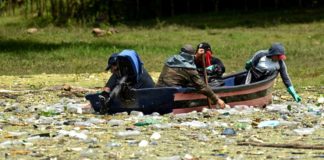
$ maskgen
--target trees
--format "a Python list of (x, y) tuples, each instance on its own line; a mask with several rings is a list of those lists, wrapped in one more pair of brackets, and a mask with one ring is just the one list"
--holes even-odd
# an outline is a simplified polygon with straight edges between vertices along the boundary
[(191, 14), (207, 12), (220, 12), (226, 10), (233, 10), (248, 11), (263, 10), (267, 9), (272, 10), (276, 9), (280, 10), (288, 8), (324, 7), (324, 1), (314, 0), (247, 0), (241, 1), (243, 0), (0, 0), (0, 15), (10, 15), (23, 14), (27, 17), (42, 17), (49, 18), (54, 22), (58, 24), (63, 24), (67, 23), (71, 20), (83, 23), (108, 23), (112, 24), (123, 21), (146, 19), (147, 18), (157, 18), (173, 16), (181, 14)]

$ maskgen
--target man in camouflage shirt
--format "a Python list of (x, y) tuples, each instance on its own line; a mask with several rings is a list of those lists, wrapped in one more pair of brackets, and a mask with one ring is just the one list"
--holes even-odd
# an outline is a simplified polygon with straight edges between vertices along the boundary
[(194, 57), (194, 48), (190, 45), (184, 45), (181, 49), (179, 55), (175, 55), (167, 60), (159, 77), (156, 87), (176, 86), (187, 87), (194, 87), (201, 93), (205, 95), (212, 100), (214, 104), (216, 103), (222, 108), (226, 107), (224, 101), (219, 98), (212, 90), (208, 85), (206, 85), (199, 75), (198, 71), (196, 69), (195, 61), (194, 63), (195, 58), (202, 58), (202, 54), (204, 54), (204, 49), (199, 49)]

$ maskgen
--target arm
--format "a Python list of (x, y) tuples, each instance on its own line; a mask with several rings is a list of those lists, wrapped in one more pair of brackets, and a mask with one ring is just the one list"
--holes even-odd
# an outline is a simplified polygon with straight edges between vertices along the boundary
[(109, 92), (114, 89), (117, 84), (118, 80), (117, 76), (116, 74), (112, 74), (106, 83), (103, 89), (104, 91)]
[(284, 84), (288, 89), (291, 85), (292, 87), (292, 84), (290, 78), (288, 74), (286, 65), (284, 61), (282, 60), (280, 60), (279, 62), (280, 70), (279, 68), (280, 75), (283, 81)]
[(210, 98), (213, 102), (219, 104), (220, 107), (223, 108), (225, 107), (225, 103), (215, 94), (209, 86), (205, 84), (201, 78), (196, 70), (187, 70), (187, 74), (189, 75), (190, 79), (194, 85), (195, 88), (201, 93), (205, 95)]
[(261, 58), (266, 55), (266, 51), (262, 50), (257, 52), (256, 52), (252, 58), (246, 62), (245, 67), (246, 70), (250, 70), (252, 67), (256, 67), (259, 62), (260, 58)]
[(279, 61), (280, 68), (279, 70), (281, 78), (282, 78), (283, 82), (287, 88), (287, 90), (294, 99), (296, 102), (300, 102), (301, 101), (301, 97), (297, 94), (292, 84), (288, 74), (286, 65), (284, 61), (282, 60)]

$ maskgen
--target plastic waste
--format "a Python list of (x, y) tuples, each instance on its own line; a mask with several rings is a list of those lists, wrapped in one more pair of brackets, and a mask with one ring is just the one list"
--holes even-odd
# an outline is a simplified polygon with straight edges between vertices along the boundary
[(89, 149), (85, 151), (79, 151), (81, 152), (80, 155), (82, 157), (91, 157), (95, 155), (95, 152), (91, 149)]
[(151, 140), (150, 145), (158, 145), (158, 142), (154, 141), (152, 141)]
[(147, 118), (142, 121), (138, 122), (133, 125), (138, 126), (144, 126), (148, 125), (155, 124), (159, 123), (159, 121), (155, 119), (151, 118)]
[(50, 117), (61, 114), (59, 113), (58, 113), (53, 110), (49, 110), (45, 111), (41, 111), (40, 114), (41, 116)]
[(171, 123), (168, 123), (164, 124), (153, 124), (152, 127), (156, 129), (166, 129), (170, 128), (175, 124)]
[(35, 124), (44, 125), (49, 125), (53, 123), (54, 123), (54, 121), (53, 117), (49, 117), (41, 116), (38, 120), (34, 121), (37, 123)]
[(74, 125), (77, 126), (89, 127), (94, 126), (94, 124), (86, 121), (84, 122), (75, 122)]
[(198, 117), (197, 116), (197, 112), (195, 111), (194, 111), (187, 113), (183, 113), (172, 115), (174, 119), (197, 119)]
[(83, 133), (79, 133), (73, 130), (72, 131), (60, 130), (59, 129), (58, 134), (64, 136), (68, 135), (69, 137), (78, 139), (85, 140), (87, 139), (87, 135)]
[(244, 111), (242, 110), (250, 109), (250, 107), (246, 105), (235, 105), (234, 108), (239, 111)]
[(319, 97), (317, 101), (317, 103), (322, 104), (324, 103), (324, 97)]
[(181, 160), (183, 159), (179, 156), (173, 156), (169, 157), (159, 157), (158, 160)]
[(301, 122), (288, 121), (280, 120), (279, 122), (279, 126), (285, 126), (291, 128), (297, 127), (300, 123)]
[(148, 146), (149, 142), (146, 140), (141, 140), (139, 144), (137, 145), (140, 147), (144, 147)]
[(23, 144), (23, 141), (15, 141), (7, 140), (9, 141), (5, 141), (1, 143), (0, 144), (0, 148), (9, 148), (14, 147), (14, 146)]
[(91, 118), (86, 121), (87, 122), (94, 124), (101, 124), (106, 122), (106, 120), (102, 119), (95, 118)]
[(220, 114), (228, 116), (229, 115), (246, 115), (251, 114), (259, 110), (259, 109), (243, 105), (242, 106), (238, 106), (235, 108), (230, 108), (220, 109), (216, 111), (220, 113)]
[(271, 127), (275, 127), (279, 125), (281, 123), (279, 121), (275, 120), (270, 120), (266, 121), (263, 121), (258, 124), (258, 128)]
[(307, 135), (309, 135), (314, 134), (312, 133), (316, 130), (313, 128), (300, 128), (298, 129), (294, 129), (293, 131), (298, 135), (302, 136)]
[(235, 123), (235, 128), (238, 129), (245, 130), (253, 128), (252, 127), (249, 123), (241, 122), (237, 122), (239, 123)]
[(138, 146), (139, 142), (138, 140), (127, 140), (128, 145), (131, 146)]
[(131, 110), (130, 115), (138, 117), (143, 117), (144, 116), (143, 112), (136, 111), (132, 111)]
[(151, 135), (150, 139), (153, 140), (157, 140), (161, 138), (161, 137), (160, 133), (156, 132), (155, 132)]
[(204, 134), (199, 134), (197, 138), (198, 140), (204, 142), (208, 142), (210, 139)]
[(45, 139), (49, 139), (46, 137), (36, 136), (33, 136), (29, 137), (25, 140), (28, 142), (32, 142), (41, 140)]
[(185, 154), (183, 158), (185, 160), (193, 160), (195, 158), (193, 156), (189, 154)]
[(150, 115), (155, 116), (159, 116), (161, 115), (157, 112), (154, 112)]
[(190, 127), (195, 128), (206, 128), (209, 126), (203, 122), (197, 121), (192, 121), (190, 122), (184, 122), (179, 125), (181, 125)]
[(232, 128), (225, 128), (225, 130), (220, 134), (223, 135), (230, 135), (228, 136), (236, 135), (236, 131)]
[(8, 134), (10, 134), (12, 136), (16, 137), (23, 136), (28, 134), (28, 132), (8, 132)]
[(122, 131), (117, 133), (116, 135), (119, 137), (126, 137), (133, 136), (137, 136), (141, 134), (141, 132), (136, 130), (132, 131), (133, 130), (129, 131)]
[(320, 109), (313, 107), (309, 107), (308, 110), (307, 114), (309, 115), (316, 116), (321, 116), (322, 115), (322, 111)]
[(124, 121), (122, 120), (112, 119), (108, 121), (107, 124), (111, 126), (120, 126), (124, 124)]
[(287, 105), (277, 104), (270, 104), (272, 105), (268, 105), (266, 108), (266, 110), (267, 110), (271, 112), (287, 113), (289, 113), (289, 111), (287, 107)]
[(82, 110), (83, 106), (82, 104), (76, 104), (70, 103), (66, 105), (67, 110), (69, 113), (73, 113), (82, 114), (83, 112), (83, 108)]
[(122, 145), (119, 143), (114, 142), (110, 142), (105, 146), (110, 147), (120, 147)]
[(227, 124), (228, 123), (215, 121), (209, 124), (211, 127), (218, 127), (227, 128), (230, 126)]
[(8, 121), (12, 124), (17, 124), (21, 122), (17, 117), (11, 116), (6, 120)]

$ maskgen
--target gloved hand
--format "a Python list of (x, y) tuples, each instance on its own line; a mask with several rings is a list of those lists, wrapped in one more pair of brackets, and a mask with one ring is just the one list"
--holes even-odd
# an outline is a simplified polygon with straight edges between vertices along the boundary
[(205, 69), (208, 71), (213, 71), (215, 67), (214, 65), (211, 65)]
[(206, 68), (206, 70), (208, 75), (212, 74), (215, 70), (217, 66), (218, 65), (212, 65)]
[(102, 114), (106, 114), (108, 112), (109, 108), (109, 104), (108, 104), (110, 100), (110, 93), (105, 91), (103, 91), (99, 94), (98, 98), (99, 96), (100, 102), (100, 108), (99, 113)]
[(248, 60), (245, 65), (245, 69), (248, 70), (250, 70), (252, 67), (252, 60)]
[(222, 70), (220, 66), (216, 64), (214, 64), (206, 68), (207, 74), (211, 76), (217, 76), (221, 77), (222, 75)]
[(290, 86), (290, 88), (289, 86), (287, 90), (294, 99), (296, 102), (301, 102), (301, 98), (296, 92), (293, 86)]

